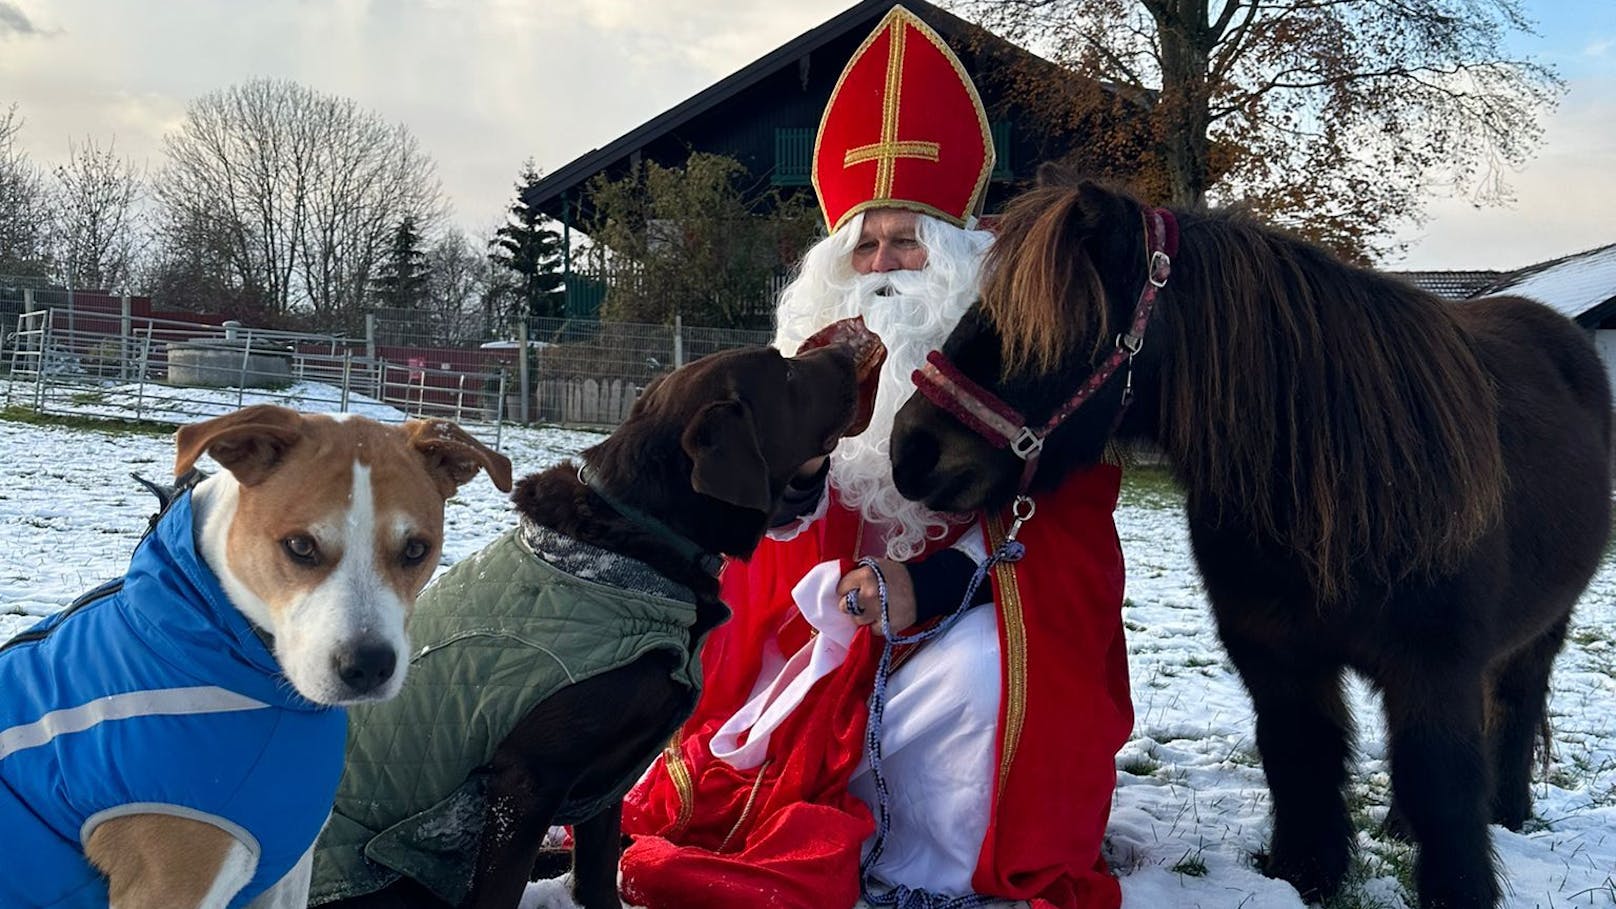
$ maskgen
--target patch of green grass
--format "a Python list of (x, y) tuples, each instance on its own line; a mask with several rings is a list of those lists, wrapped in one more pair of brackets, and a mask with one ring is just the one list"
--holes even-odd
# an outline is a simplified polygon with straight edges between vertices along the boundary
[(1261, 756), (1254, 745), (1240, 745), (1230, 751), (1225, 760), (1232, 765), (1250, 768), (1261, 768)]
[(1170, 870), (1178, 874), (1194, 877), (1205, 877), (1208, 873), (1208, 868), (1203, 858), (1201, 849), (1195, 849), (1193, 853), (1188, 850), (1180, 860), (1172, 866)]
[(148, 421), (121, 420), (71, 415), (44, 414), (19, 406), (0, 408), (0, 420), (26, 424), (98, 431), (115, 434), (134, 434), (164, 437), (171, 436), (175, 430), (175, 426)]
[(1409, 906), (1413, 904), (1413, 848), (1399, 843), (1392, 843), (1385, 849), (1376, 849), (1368, 853), (1355, 852), (1346, 880), (1337, 894), (1321, 904), (1323, 909), (1398, 909), (1400, 904), (1389, 902), (1383, 898), (1366, 892), (1365, 884), (1369, 881), (1389, 874), (1396, 879), (1403, 892), (1404, 899)]
[(104, 394), (99, 392), (80, 392), (72, 395), (70, 400), (77, 405), (88, 405), (104, 403), (106, 399)]
[(1123, 481), (1120, 497), (1121, 504), (1158, 508), (1177, 508), (1183, 505), (1183, 495), (1166, 467), (1154, 465), (1130, 465), (1124, 468)]
[(1162, 768), (1161, 762), (1149, 754), (1144, 754), (1127, 757), (1117, 768), (1121, 771), (1139, 777), (1149, 777)]
[(1585, 626), (1581, 626), (1571, 631), (1568, 635), (1568, 640), (1581, 646), (1586, 647), (1597, 644), (1607, 644), (1611, 642), (1611, 637), (1608, 633), (1601, 629)]

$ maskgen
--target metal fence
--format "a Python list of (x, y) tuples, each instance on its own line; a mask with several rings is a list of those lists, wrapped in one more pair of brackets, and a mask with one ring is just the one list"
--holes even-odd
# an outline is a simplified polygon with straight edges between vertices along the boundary
[(8, 372), (3, 403), (42, 412), (181, 424), (218, 415), (248, 404), (275, 403), (296, 408), (361, 413), (387, 422), (407, 417), (450, 418), (500, 445), (506, 414), (505, 372), (437, 368), (415, 357), (402, 362), (369, 355), (364, 341), (331, 336), (47, 308), (19, 314), (5, 349)]
[(397, 419), (399, 414), (444, 418), (486, 427), (498, 439), (504, 421), (541, 422), (609, 430), (624, 419), (643, 388), (657, 376), (708, 353), (769, 342), (770, 332), (571, 319), (534, 319), (516, 327), (514, 340), (427, 345), (399, 327), (409, 320), (383, 311), (370, 320), (365, 338), (280, 331), (133, 315), (114, 298), (110, 309), (47, 307), (11, 315), (0, 311), (0, 370), (10, 373), (3, 403), (52, 413), (146, 420), (182, 424), (252, 403), (280, 403), (306, 409), (338, 409)]

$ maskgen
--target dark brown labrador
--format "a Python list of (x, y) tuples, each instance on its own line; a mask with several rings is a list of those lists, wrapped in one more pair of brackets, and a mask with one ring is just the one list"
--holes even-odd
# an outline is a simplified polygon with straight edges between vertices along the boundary
[[(854, 344), (836, 343), (789, 359), (766, 347), (729, 351), (702, 358), (650, 386), (617, 432), (582, 454), (587, 485), (577, 463), (567, 462), (521, 480), (512, 496), (519, 513), (530, 524), (635, 560), (695, 594), (695, 615), (687, 646), (695, 649), (706, 632), (727, 618), (709, 553), (745, 557), (757, 546), (790, 479), (804, 463), (830, 451), (841, 436), (863, 429), (858, 379), (874, 371), (869, 348), (880, 344), (865, 332)], [(517, 907), (553, 823), (573, 823), (573, 896), (582, 907), (616, 907), (622, 795), (693, 708), (697, 692), (670, 677), (677, 659), (655, 650), (629, 663), (562, 688), (529, 707), (476, 771), (472, 812), (458, 854), (475, 853), (475, 867), (464, 897), (372, 861), (393, 851), (380, 835), (364, 843), (363, 870), (331, 884), (334, 865), (327, 839), (339, 839), (368, 796), (347, 777), (317, 854), (313, 905), (332, 900), (343, 909), (444, 906), (457, 899), (463, 907)], [(383, 776), (420, 762), (430, 736), (395, 734), (379, 765)], [(356, 773), (354, 734), (350, 734), (349, 777)], [(356, 729), (374, 720), (356, 716)]]

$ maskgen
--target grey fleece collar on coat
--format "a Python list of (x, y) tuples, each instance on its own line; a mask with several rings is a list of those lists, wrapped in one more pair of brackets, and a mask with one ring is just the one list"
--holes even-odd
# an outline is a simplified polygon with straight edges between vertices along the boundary
[(692, 589), (667, 578), (646, 563), (567, 536), (553, 529), (536, 523), (524, 514), (519, 521), (519, 540), (526, 550), (564, 573), (583, 580), (625, 590), (694, 604), (698, 599)]

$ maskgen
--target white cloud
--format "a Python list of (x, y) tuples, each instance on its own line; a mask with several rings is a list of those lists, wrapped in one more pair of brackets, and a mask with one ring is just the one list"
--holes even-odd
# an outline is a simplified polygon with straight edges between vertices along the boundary
[[(854, 0), (805, 0), (768, 4), (745, 0), (577, 0), (569, 4), (523, 0), (331, 0), (300, 3), (222, 3), (215, 0), (50, 0), (48, 19), (39, 0), (0, 0), (0, 22), (13, 13), (51, 40), (28, 40), (0, 27), (0, 108), (16, 100), (27, 122), (22, 138), (29, 153), (46, 166), (65, 160), (69, 140), (116, 138), (118, 151), (154, 168), (161, 164), (161, 136), (180, 122), (189, 100), (256, 76), (284, 78), (349, 98), (412, 130), (435, 160), (460, 224), (481, 231), (501, 214), (524, 158), (549, 171), (623, 134), (851, 5)], [(1540, 156), (1512, 180), (1519, 201), (1512, 208), (1476, 210), (1462, 201), (1437, 200), (1401, 267), (1509, 267), (1616, 240), (1610, 213), (1616, 199), (1616, 74), (1600, 72), (1576, 82), (1548, 126)], [(1609, 58), (1611, 43), (1603, 39), (1587, 46)]]
[(1428, 224), (1407, 234), (1412, 243), (1405, 259), (1389, 267), (1416, 269), (1509, 269), (1616, 242), (1616, 103), (1610, 79), (1590, 78), (1572, 81), (1559, 108), (1549, 120), (1538, 155), (1510, 180), (1517, 202), (1507, 207), (1477, 209), (1465, 200), (1439, 199), (1430, 204)]
[[(22, 139), (31, 154), (46, 165), (66, 158), (67, 142), (89, 134), (104, 142), (115, 134), (120, 151), (155, 167), (161, 163), (161, 136), (181, 120), (187, 102), (202, 94), (260, 76), (291, 79), (325, 92), (342, 95), (412, 129), (435, 160), (461, 224), (480, 229), (499, 216), (525, 157), (549, 171), (613, 139), (851, 5), (852, 0), (804, 0), (790, 4), (759, 4), (745, 0), (585, 0), (564, 6), (527, 0), (347, 0), (312, 3), (220, 3), (207, 0), (52, 0), (52, 23), (61, 29), (54, 42), (8, 41), (0, 58), (0, 106), (16, 99), (27, 122)], [(0, 10), (16, 7), (16, 0), (0, 0)]]

